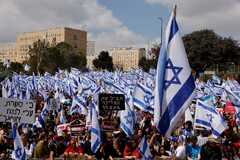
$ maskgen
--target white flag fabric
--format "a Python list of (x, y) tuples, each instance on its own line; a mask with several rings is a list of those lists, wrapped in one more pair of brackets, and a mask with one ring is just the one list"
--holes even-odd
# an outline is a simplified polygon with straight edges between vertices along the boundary
[(216, 110), (213, 106), (209, 106), (209, 105), (200, 100), (197, 100), (195, 115), (195, 121), (194, 125), (197, 126), (205, 127), (205, 128), (210, 130), (212, 131), (212, 135), (217, 138), (218, 137), (220, 136), (223, 131), (227, 128), (227, 125), (222, 117)]
[(240, 125), (240, 107), (235, 107), (236, 111), (236, 123), (239, 127)]
[(14, 147), (13, 156), (15, 160), (25, 160), (26, 158), (26, 154), (22, 141), (17, 129), (17, 125), (16, 124), (12, 122), (12, 130), (13, 134), (12, 132), (14, 143)]
[(156, 83), (155, 91), (154, 114), (154, 123), (160, 133), (168, 137), (175, 128), (177, 123), (184, 114), (186, 109), (189, 105), (193, 99), (194, 95), (195, 84), (194, 79), (191, 73), (191, 69), (188, 61), (184, 46), (179, 31), (174, 12), (173, 12), (166, 28), (165, 43), (162, 44), (158, 61)]
[(65, 116), (64, 111), (65, 110), (61, 109), (60, 114), (60, 123), (63, 124), (67, 123), (67, 120)]
[(135, 115), (134, 117), (134, 111), (132, 111), (128, 105), (126, 105), (126, 109), (125, 110), (120, 112), (120, 118), (121, 124), (120, 122), (120, 127), (124, 132), (127, 136), (128, 137), (129, 137), (133, 136), (134, 132), (134, 126), (135, 122), (134, 122), (135, 120), (134, 119)]
[(133, 99), (133, 104), (140, 109), (147, 112), (153, 113), (153, 108), (151, 107), (152, 103), (153, 96), (152, 95), (152, 91), (148, 88), (142, 84), (138, 83), (137, 82), (135, 89), (134, 88)]
[(97, 115), (95, 107), (90, 108), (92, 109), (92, 119), (91, 134), (91, 149), (93, 153), (96, 153), (99, 148), (101, 144), (101, 134), (99, 124), (97, 117)]

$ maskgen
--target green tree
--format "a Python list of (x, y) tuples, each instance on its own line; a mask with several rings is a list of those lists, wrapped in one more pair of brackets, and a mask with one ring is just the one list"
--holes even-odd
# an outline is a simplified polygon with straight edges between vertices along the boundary
[(39, 72), (40, 70), (40, 66), (44, 64), (42, 64), (44, 58), (46, 57), (48, 53), (49, 43), (47, 41), (43, 40), (39, 40), (35, 42), (34, 42), (32, 46), (29, 47), (29, 51), (28, 53), (30, 57), (29, 59), (29, 63), (31, 66), (31, 72)]
[(145, 58), (147, 57), (142, 57), (139, 61), (138, 66), (144, 70), (146, 72), (148, 72), (150, 68), (157, 68), (157, 63), (159, 55), (160, 49), (159, 44), (154, 44), (151, 49), (150, 51), (152, 55), (152, 58), (150, 59)]
[(152, 59), (146, 59), (146, 57), (142, 57), (139, 61), (139, 62), (138, 66), (144, 70), (142, 71), (148, 72), (150, 68), (156, 68), (155, 64), (156, 60), (156, 58)]
[(61, 68), (66, 69), (70, 69), (72, 67), (80, 69), (85, 69), (87, 63), (86, 54), (81, 52), (76, 53), (72, 46), (67, 43), (63, 42), (62, 42), (58, 44), (57, 43), (56, 47), (59, 52), (59, 55), (63, 56), (63, 58), (64, 62), (60, 63), (62, 64), (58, 66)]
[(23, 64), (16, 62), (11, 62), (10, 66), (10, 70), (14, 71), (15, 72), (19, 73), (23, 71), (24, 71), (24, 69)]
[(80, 53), (76, 54), (75, 53), (71, 53), (67, 55), (66, 63), (65, 67), (68, 69), (70, 69), (72, 67), (80, 69), (85, 69), (87, 62), (86, 56), (84, 54)]
[(105, 69), (109, 71), (113, 71), (113, 63), (112, 58), (107, 51), (101, 51), (98, 57), (99, 58), (97, 58), (93, 60), (93, 64), (97, 69), (101, 69), (105, 70)]
[(231, 38), (224, 38), (218, 35), (212, 30), (201, 30), (199, 31), (195, 31), (191, 33), (184, 36), (183, 39), (185, 47), (191, 67), (196, 71), (203, 71), (210, 67), (214, 64), (223, 64), (227, 62), (232, 62), (236, 64), (238, 64), (240, 59), (240, 55), (239, 48), (237, 41), (236, 41)]
[(73, 67), (80, 69), (84, 69), (86, 65), (86, 58), (85, 54), (81, 53), (77, 53), (73, 50), (72, 46), (64, 42), (62, 42), (56, 45), (51, 45), (51, 47), (48, 43), (47, 45), (42, 45), (46, 42), (38, 40), (40, 41), (35, 42), (32, 48), (30, 48), (29, 53), (30, 57), (27, 63), (31, 66), (31, 71), (29, 72), (35, 72), (45, 73), (43, 72), (55, 73), (58, 68), (65, 69), (69, 69)]

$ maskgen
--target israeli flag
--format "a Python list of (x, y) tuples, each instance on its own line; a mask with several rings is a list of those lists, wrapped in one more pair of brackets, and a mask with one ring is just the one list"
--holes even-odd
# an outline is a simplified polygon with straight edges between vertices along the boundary
[(137, 82), (133, 95), (133, 104), (140, 109), (144, 111), (146, 111), (152, 113), (153, 113), (153, 107), (152, 109), (153, 101), (152, 91), (148, 88), (142, 84), (138, 83)]
[(76, 112), (86, 115), (87, 115), (87, 108), (85, 107), (86, 105), (86, 100), (83, 100), (85, 99), (81, 96), (82, 97), (78, 97), (76, 94), (73, 98), (72, 103), (70, 110), (71, 115), (72, 114)]
[(195, 121), (194, 125), (195, 127), (198, 126), (204, 127), (212, 131), (212, 135), (217, 138), (218, 137), (219, 137), (224, 130), (227, 129), (227, 125), (222, 117), (216, 110), (213, 106), (209, 106), (209, 105), (200, 100), (197, 100), (196, 106), (195, 117)]
[(99, 148), (101, 144), (101, 134), (99, 124), (97, 117), (97, 115), (95, 107), (90, 108), (92, 109), (92, 120), (91, 135), (91, 149), (93, 153), (96, 153)]
[(240, 126), (240, 107), (235, 107), (236, 111), (236, 122), (237, 126)]
[(203, 103), (205, 103), (209, 106), (215, 106), (216, 102), (216, 100), (215, 96), (211, 95), (206, 95), (208, 96), (204, 96), (200, 98), (199, 99), (203, 101), (205, 102)]
[(60, 113), (60, 123), (63, 124), (67, 123), (66, 117), (65, 116), (63, 108)]
[(230, 87), (231, 86), (226, 85), (224, 89), (225, 89), (226, 97), (227, 99), (231, 101), (234, 105), (240, 107), (240, 99), (239, 95), (232, 91)]
[(145, 136), (144, 136), (141, 141), (139, 145), (139, 150), (142, 156), (142, 159), (145, 160), (152, 160), (153, 158), (153, 157), (150, 151), (149, 145)]
[(134, 113), (127, 104), (126, 107), (126, 109), (125, 110), (120, 112), (120, 118), (121, 124), (120, 122), (120, 127), (124, 132), (127, 136), (128, 137), (129, 137), (133, 136), (134, 132), (134, 121), (135, 123), (134, 117), (135, 119)]
[(179, 119), (183, 116), (186, 109), (189, 105), (193, 99), (194, 95), (195, 84), (193, 76), (191, 74), (191, 70), (185, 50), (184, 45), (179, 32), (179, 28), (175, 18), (176, 8), (171, 15), (170, 19), (166, 28), (165, 34), (165, 43), (162, 44), (158, 61), (157, 69), (155, 93), (154, 112), (154, 123), (160, 133), (168, 137), (174, 129)]
[(22, 141), (17, 129), (17, 125), (16, 124), (12, 122), (12, 130), (13, 134), (12, 132), (14, 142), (14, 146), (13, 157), (15, 160), (23, 160), (27, 159), (26, 156), (26, 154)]
[(45, 127), (45, 121), (48, 115), (50, 109), (49, 102), (50, 101), (48, 101), (44, 103), (44, 106), (38, 118), (39, 123), (40, 123), (43, 128)]

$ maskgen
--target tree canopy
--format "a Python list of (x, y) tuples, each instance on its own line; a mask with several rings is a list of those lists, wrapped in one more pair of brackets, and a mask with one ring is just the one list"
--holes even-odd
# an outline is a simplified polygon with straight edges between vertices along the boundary
[(236, 64), (239, 64), (240, 56), (240, 49), (237, 41), (233, 40), (231, 37), (227, 38), (222, 37), (218, 35), (212, 30), (202, 30), (198, 31), (195, 31), (191, 33), (184, 36), (183, 39), (185, 47), (191, 67), (197, 71), (198, 70), (204, 70), (208, 68), (214, 64), (223, 64), (227, 62), (232, 62)]
[(148, 72), (150, 68), (155, 68), (157, 67), (157, 63), (159, 55), (160, 49), (159, 44), (155, 44), (150, 50), (152, 57), (151, 59), (147, 59), (146, 57), (142, 57), (139, 61), (138, 66), (141, 68), (146, 72)]
[(100, 69), (106, 70), (105, 69), (109, 71), (113, 71), (113, 63), (112, 58), (107, 51), (101, 51), (99, 55), (96, 59), (93, 60), (93, 66), (94, 64), (95, 68)]
[[(238, 41), (235, 40), (230, 37), (225, 38), (218, 35), (212, 30), (202, 30), (198, 31), (195, 31), (191, 33), (184, 36), (183, 39), (184, 44), (189, 61), (190, 64), (192, 68), (193, 69), (198, 72), (202, 72), (216, 64), (224, 66), (223, 70), (227, 70), (228, 65), (224, 65), (222, 64), (230, 63), (234, 63), (235, 65), (239, 64), (240, 60), (240, 49)], [(139, 61), (139, 65), (143, 70), (147, 71), (151, 68), (156, 68), (157, 64), (157, 61), (159, 53), (159, 47), (155, 45), (155, 46), (152, 47), (151, 51), (153, 55), (154, 55), (152, 59), (147, 59), (144, 57)]]
[(80, 69), (84, 69), (86, 65), (87, 62), (86, 57), (84, 53), (76, 53), (72, 46), (64, 42), (62, 42), (56, 45), (51, 45), (51, 46), (45, 41), (43, 41), (39, 40), (34, 43), (32, 47), (29, 48), (29, 58), (27, 62), (31, 67), (29, 72), (33, 72), (37, 73), (38, 72), (43, 73), (45, 72), (54, 73), (56, 72), (58, 68), (63, 69), (69, 69), (72, 67)]

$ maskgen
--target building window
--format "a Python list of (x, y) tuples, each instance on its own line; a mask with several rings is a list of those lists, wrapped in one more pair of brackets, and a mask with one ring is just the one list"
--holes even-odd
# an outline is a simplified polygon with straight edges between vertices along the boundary
[(78, 48), (76, 44), (75, 43), (74, 48)]
[(74, 40), (77, 40), (77, 36), (75, 34), (73, 37)]

